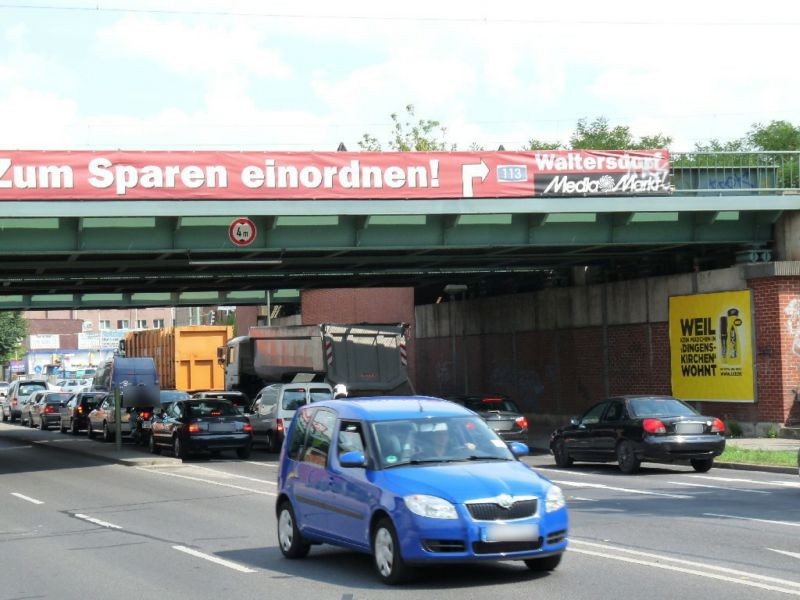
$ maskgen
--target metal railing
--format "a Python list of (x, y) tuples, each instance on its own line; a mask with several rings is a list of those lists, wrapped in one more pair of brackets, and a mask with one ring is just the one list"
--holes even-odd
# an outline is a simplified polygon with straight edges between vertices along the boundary
[(670, 153), (671, 175), (671, 183), (676, 193), (686, 193), (700, 195), (757, 195), (796, 194), (800, 193), (800, 151), (779, 151), (773, 152), (749, 151), (747, 152), (674, 152)]

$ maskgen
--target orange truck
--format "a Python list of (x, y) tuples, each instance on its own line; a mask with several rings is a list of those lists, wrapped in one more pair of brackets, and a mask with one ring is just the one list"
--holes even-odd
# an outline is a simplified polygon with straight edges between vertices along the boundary
[(184, 391), (217, 390), (224, 390), (224, 368), (217, 361), (217, 347), (226, 345), (234, 332), (231, 326), (210, 326), (198, 325), (136, 331), (128, 333), (125, 339), (125, 354), (129, 357), (152, 357), (155, 363), (159, 378), (161, 389), (175, 389)]

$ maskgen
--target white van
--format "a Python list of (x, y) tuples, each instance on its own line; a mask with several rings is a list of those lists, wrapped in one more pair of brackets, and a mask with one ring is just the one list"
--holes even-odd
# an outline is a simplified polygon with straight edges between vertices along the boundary
[(270, 452), (279, 452), (284, 438), (284, 434), (299, 407), (312, 402), (332, 399), (333, 391), (330, 385), (326, 383), (310, 382), (306, 383), (283, 383), (269, 385), (261, 389), (254, 399), (251, 410), (246, 413), (253, 428), (253, 443), (264, 443)]

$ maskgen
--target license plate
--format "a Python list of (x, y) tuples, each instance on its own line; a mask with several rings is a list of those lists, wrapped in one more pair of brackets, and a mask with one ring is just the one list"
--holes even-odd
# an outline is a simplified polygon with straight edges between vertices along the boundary
[(703, 433), (704, 429), (704, 425), (701, 423), (676, 423), (676, 433), (681, 434), (699, 434)]
[(142, 424), (142, 429), (151, 429), (151, 422), (147, 421), (143, 421)]
[(538, 527), (536, 524), (493, 524), (482, 528), (481, 535), (482, 542), (497, 542), (520, 541), (536, 540), (539, 536)]
[(235, 428), (234, 424), (230, 423), (210, 423), (208, 430), (211, 432), (234, 432)]

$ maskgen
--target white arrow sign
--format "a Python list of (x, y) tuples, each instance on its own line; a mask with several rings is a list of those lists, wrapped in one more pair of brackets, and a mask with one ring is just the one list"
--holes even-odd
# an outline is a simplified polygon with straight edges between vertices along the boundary
[(482, 183), (489, 173), (489, 168), (482, 159), (479, 164), (468, 164), (462, 165), (462, 183), (463, 197), (473, 197), (473, 179), (479, 177)]

